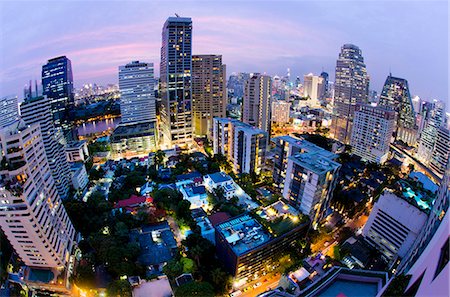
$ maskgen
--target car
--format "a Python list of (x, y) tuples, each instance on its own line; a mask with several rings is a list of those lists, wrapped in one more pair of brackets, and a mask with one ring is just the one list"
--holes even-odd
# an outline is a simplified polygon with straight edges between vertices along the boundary
[(254, 283), (253, 288), (257, 288), (263, 284), (260, 282), (259, 282), (255, 284)]
[(240, 290), (233, 292), (230, 294), (230, 297), (236, 297), (242, 295), (242, 291)]

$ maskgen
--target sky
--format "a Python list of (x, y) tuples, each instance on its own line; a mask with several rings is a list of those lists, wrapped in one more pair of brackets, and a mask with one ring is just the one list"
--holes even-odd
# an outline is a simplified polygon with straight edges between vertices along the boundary
[(298, 0), (278, 1), (120, 1), (11, 1), (0, 0), (0, 96), (13, 95), (22, 96), (24, 86), (31, 79), (40, 80), (41, 67), (48, 59), (65, 54), (72, 62), (75, 86), (79, 87), (86, 83), (108, 84), (118, 82), (118, 67), (136, 59), (154, 63), (156, 76), (159, 76), (159, 67), (162, 27), (167, 17), (177, 15), (193, 18), (193, 54), (222, 54), (228, 75), (234, 72), (259, 72), (271, 75), (285, 75), (289, 67), (293, 78), (310, 73), (319, 74), (324, 69), (334, 81), (334, 69), (341, 46), (346, 43), (353, 43), (361, 48), (370, 78), (370, 89), (380, 92), (388, 73), (408, 80), (412, 95), (418, 95), (424, 100), (439, 99), (445, 101), (450, 105), (448, 87), (449, 6), (447, 1), (304, 1)]

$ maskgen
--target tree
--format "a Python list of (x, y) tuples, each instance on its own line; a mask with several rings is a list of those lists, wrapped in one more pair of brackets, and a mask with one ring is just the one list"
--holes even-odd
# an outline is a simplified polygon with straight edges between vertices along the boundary
[(155, 163), (157, 168), (163, 164), (164, 159), (166, 155), (164, 151), (160, 150), (159, 150), (155, 152)]
[(217, 293), (223, 293), (227, 292), (230, 288), (231, 282), (231, 276), (225, 272), (220, 268), (216, 268), (211, 271), (211, 279), (215, 289)]
[(165, 275), (166, 274), (168, 278), (173, 279), (174, 279), (183, 273), (183, 267), (181, 263), (176, 259), (172, 259), (163, 267), (163, 271)]
[(191, 282), (178, 287), (175, 291), (175, 296), (178, 297), (178, 296), (183, 297), (198, 296), (207, 297), (214, 296), (214, 289), (212, 285), (210, 283), (206, 282)]
[(107, 292), (108, 296), (121, 297), (132, 297), (132, 289), (130, 283), (126, 280), (117, 280), (110, 283), (107, 288)]

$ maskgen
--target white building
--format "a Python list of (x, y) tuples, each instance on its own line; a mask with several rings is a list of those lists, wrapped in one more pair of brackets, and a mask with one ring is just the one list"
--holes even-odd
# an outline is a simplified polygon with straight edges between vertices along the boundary
[(444, 174), (448, 160), (450, 156), (450, 129), (444, 127), (440, 127), (437, 132), (437, 137), (434, 146), (429, 164), (430, 168), (440, 176)]
[(232, 163), (234, 172), (239, 173), (248, 173), (252, 172), (259, 173), (264, 165), (266, 153), (268, 137), (268, 133), (260, 129), (233, 119), (223, 118), (215, 118), (214, 121), (213, 134), (214, 138), (213, 143), (213, 148), (214, 154), (222, 153)]
[(375, 204), (365, 225), (363, 231), (363, 235), (368, 242), (379, 250), (387, 261), (392, 264), (399, 258), (405, 257), (423, 228), (427, 219), (427, 214), (416, 206), (402, 197), (400, 197), (386, 189)]
[(320, 221), (324, 218), (330, 202), (337, 180), (338, 169), (342, 166), (330, 158), (326, 155), (323, 155), (321, 150), (314, 150), (296, 153), (288, 158), (286, 170), (286, 175), (283, 192), (283, 197), (294, 206), (302, 213), (309, 216), (313, 226), (316, 229)]
[(74, 243), (75, 231), (70, 221), (59, 196), (48, 164), (40, 129), (38, 124), (27, 125), (22, 121), (18, 121), (0, 130), (0, 152), (1, 156), (0, 173), (0, 226), (17, 254), (27, 266), (42, 268), (64, 268), (68, 263)]
[(279, 100), (277, 101), (273, 101), (272, 104), (272, 121), (280, 124), (289, 123), (290, 119), (290, 113), (291, 103), (289, 102)]
[(271, 118), (270, 114), (271, 110), (271, 92), (272, 88), (271, 77), (266, 75), (262, 75), (258, 73), (250, 74), (250, 78), (246, 81), (244, 89), (243, 106), (243, 114), (242, 121), (258, 128), (270, 134), (270, 130)]
[(421, 116), (424, 123), (424, 127), (421, 133), (420, 138), (417, 154), (417, 156), (424, 164), (429, 165), (432, 158), (433, 152), (438, 136), (438, 131), (444, 122), (445, 116), (445, 107), (444, 103), (440, 101), (435, 100), (432, 102), (426, 102), (424, 105), (424, 112)]
[(207, 209), (209, 204), (208, 199), (207, 193), (204, 185), (197, 186), (192, 184), (185, 184), (178, 187), (178, 190), (182, 193), (183, 197), (183, 199), (188, 201), (191, 203), (190, 208), (190, 209), (199, 208)]
[(130, 63), (123, 66), (119, 66), (119, 86), (121, 97), (120, 101), (121, 115), (121, 124), (132, 124), (144, 122), (156, 122), (156, 101), (154, 91), (155, 84), (153, 63), (147, 63), (136, 61)]
[(84, 162), (88, 160), (89, 158), (89, 154), (88, 147), (86, 141), (83, 140), (81, 141), (72, 142), (68, 144), (67, 145), (65, 149), (66, 153), (67, 161), (71, 163), (74, 162)]
[(304, 75), (304, 97), (309, 97), (313, 106), (319, 106), (320, 104), (318, 100), (319, 98), (319, 93), (323, 83), (323, 77), (319, 76), (316, 76), (311, 73), (307, 74), (309, 75)]
[(18, 120), (19, 116), (18, 107), (18, 100), (17, 96), (9, 96), (5, 97), (1, 97), (0, 100), (0, 128), (8, 125), (12, 123), (17, 120)]
[(390, 145), (393, 139), (393, 133), (395, 129), (396, 119), (395, 111), (385, 109), (385, 108), (367, 105), (357, 105), (355, 110), (354, 117), (353, 126), (350, 143), (352, 147), (352, 153), (360, 157), (364, 160), (376, 163), (384, 163), (388, 158)]
[(78, 163), (73, 163), (71, 167), (72, 177), (72, 184), (75, 190), (78, 191), (83, 192), (86, 188), (89, 181), (88, 175), (84, 164), (80, 162)]
[(35, 123), (40, 125), (40, 129), (49, 166), (58, 191), (59, 196), (63, 199), (67, 198), (69, 194), (71, 182), (71, 177), (70, 166), (68, 163), (65, 153), (65, 141), (62, 134), (59, 129), (56, 129), (54, 123), (51, 111), (51, 101), (45, 96), (39, 96), (26, 99), (20, 106), (21, 114), (22, 118), (27, 125), (30, 125)]

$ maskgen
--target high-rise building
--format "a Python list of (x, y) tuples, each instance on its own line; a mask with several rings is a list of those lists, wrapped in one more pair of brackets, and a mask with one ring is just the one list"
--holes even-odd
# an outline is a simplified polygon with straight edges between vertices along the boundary
[(40, 268), (64, 268), (68, 263), (74, 243), (75, 231), (58, 194), (48, 165), (40, 130), (38, 123), (28, 126), (22, 121), (17, 121), (12, 124), (0, 130), (0, 152), (1, 156), (0, 171), (0, 226), (14, 249), (25, 265)]
[(357, 103), (363, 104), (368, 102), (369, 80), (361, 50), (357, 46), (350, 44), (345, 44), (341, 49), (336, 65), (336, 76), (334, 86), (334, 101), (333, 130), (335, 138), (344, 143), (348, 144), (350, 140), (354, 113)]
[(325, 218), (325, 215), (330, 203), (337, 180), (337, 176), (341, 165), (329, 157), (330, 152), (320, 149), (314, 149), (312, 144), (302, 151), (301, 146), (299, 152), (287, 158), (287, 162), (283, 194), (283, 198), (296, 208), (302, 213), (310, 217), (313, 228), (317, 228), (320, 221)]
[(322, 72), (320, 75), (322, 82), (319, 86), (319, 99), (322, 100), (323, 100), (329, 96), (329, 90), (328, 85), (329, 81), (329, 76), (327, 72)]
[(436, 142), (435, 142), (433, 150), (429, 164), (430, 168), (439, 176), (443, 176), (446, 168), (447, 161), (450, 156), (450, 130), (443, 126), (438, 129), (437, 134)]
[[(401, 259), (405, 257), (419, 235), (427, 219), (427, 215), (424, 210), (419, 207), (411, 196), (407, 196), (411, 192), (415, 194), (413, 187), (409, 187), (409, 192), (402, 193), (400, 190), (398, 193), (386, 189), (374, 205), (373, 209), (363, 229), (363, 235), (367, 242), (378, 249), (387, 263), (391, 266), (400, 258)], [(404, 187), (407, 188), (406, 182)]]
[(0, 100), (0, 128), (8, 125), (12, 123), (17, 120), (18, 120), (19, 116), (18, 107), (18, 100), (17, 96), (9, 96), (5, 97), (1, 97)]
[(444, 103), (440, 101), (435, 100), (432, 102), (428, 102), (423, 105), (423, 112), (422, 114), (424, 123), (424, 127), (420, 136), (419, 146), (417, 153), (418, 158), (425, 164), (427, 165), (430, 163), (435, 145), (438, 137), (438, 130), (443, 124), (445, 116), (445, 107)]
[(227, 94), (226, 89), (226, 66), (222, 62), (222, 55), (194, 55), (192, 59), (192, 103), (193, 127), (195, 135), (207, 135), (210, 140), (212, 136), (212, 119), (215, 117), (226, 117), (226, 111)]
[(304, 95), (305, 97), (309, 97), (313, 106), (319, 106), (320, 104), (318, 99), (321, 98), (322, 94), (322, 89), (324, 84), (324, 80), (322, 76), (316, 76), (311, 73), (308, 73), (310, 74), (304, 76)]
[(420, 113), (421, 113), (421, 109), (422, 101), (420, 97), (418, 96), (414, 96), (412, 99), (412, 101), (413, 109), (416, 115)]
[(213, 137), (213, 148), (214, 154), (222, 153), (232, 163), (234, 173), (251, 173), (253, 172), (259, 174), (265, 162), (268, 133), (251, 125), (240, 122), (240, 121), (227, 118), (214, 118)]
[(271, 110), (271, 92), (272, 88), (271, 83), (271, 76), (263, 75), (254, 72), (246, 82), (244, 91), (243, 106), (243, 122), (251, 125), (263, 130), (270, 134), (271, 126), (271, 118), (270, 114)]
[(407, 80), (400, 78), (394, 77), (389, 73), (380, 96), (379, 105), (395, 110), (397, 113), (397, 129), (395, 135), (396, 140), (400, 140), (411, 145), (415, 144), (417, 140), (417, 129), (414, 110)]
[(59, 129), (63, 130), (65, 139), (68, 142), (76, 140), (76, 132), (71, 125), (69, 117), (69, 108), (74, 104), (73, 78), (71, 62), (66, 56), (61, 56), (49, 60), (42, 68), (42, 81), (43, 93), (51, 103), (51, 109), (55, 126)]
[(153, 63), (148, 63), (136, 61), (133, 61), (123, 66), (119, 66), (119, 87), (121, 96), (120, 100), (121, 118), (121, 124), (133, 124), (145, 122), (156, 122), (156, 101), (154, 91), (155, 83)]
[(277, 100), (272, 102), (272, 109), (271, 114), (272, 122), (273, 122), (281, 124), (289, 123), (290, 119), (290, 113), (291, 103), (289, 102), (284, 101), (280, 100)]
[(350, 143), (352, 147), (352, 153), (359, 156), (364, 160), (377, 163), (384, 163), (388, 158), (389, 150), (396, 122), (396, 115), (395, 111), (379, 107), (368, 105), (357, 105), (355, 111), (351, 139)]
[(71, 171), (65, 153), (65, 148), (61, 140), (62, 134), (55, 128), (51, 112), (51, 104), (46, 96), (40, 96), (27, 99), (20, 105), (21, 114), (22, 118), (27, 125), (39, 124), (45, 152), (52, 176), (59, 195), (63, 199), (68, 198), (71, 184)]
[(164, 142), (168, 147), (177, 146), (189, 146), (192, 142), (192, 83), (191, 79), (192, 71), (192, 22), (191, 18), (181, 17), (169, 17), (164, 24), (162, 32), (162, 43), (161, 52), (160, 75), (161, 107), (160, 115), (161, 117), (161, 126)]

